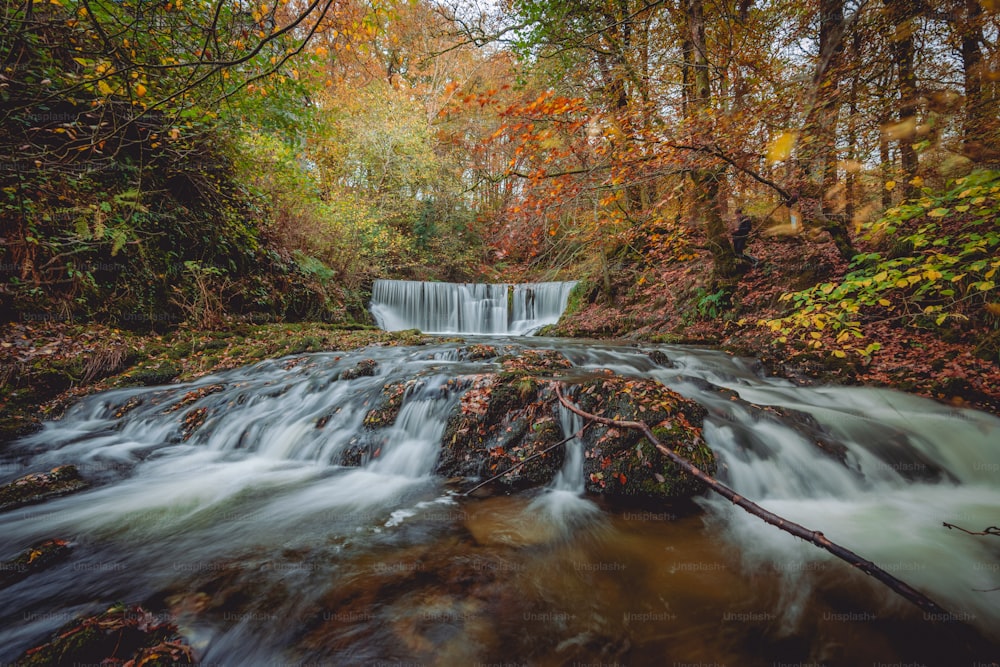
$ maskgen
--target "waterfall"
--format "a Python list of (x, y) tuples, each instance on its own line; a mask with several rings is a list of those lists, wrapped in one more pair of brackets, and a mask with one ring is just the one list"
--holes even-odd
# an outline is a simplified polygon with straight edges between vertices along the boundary
[(544, 326), (556, 323), (566, 307), (569, 295), (576, 281), (514, 284), (487, 284), (431, 282), (392, 280), (376, 280), (373, 286), (371, 312), (381, 328), (391, 331), (410, 329), (418, 329), (426, 333), (531, 335)]

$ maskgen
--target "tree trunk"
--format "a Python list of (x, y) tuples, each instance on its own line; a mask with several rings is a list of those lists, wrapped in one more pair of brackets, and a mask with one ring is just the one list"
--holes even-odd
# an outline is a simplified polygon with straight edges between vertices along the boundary
[[(724, 167), (695, 169), (691, 175), (695, 194), (696, 211), (702, 217), (707, 239), (707, 245), (713, 257), (713, 269), (716, 278), (726, 284), (731, 282), (739, 273), (739, 266), (721, 213), (719, 180), (724, 174)], [(712, 107), (703, 0), (685, 0), (686, 17), (691, 44), (693, 85), (689, 105), (690, 116), (697, 122), (703, 122)], [(704, 137), (695, 137), (699, 143), (708, 144)]]
[(984, 40), (982, 27), (983, 13), (979, 0), (964, 0), (964, 15), (956, 27), (960, 34), (960, 47), (962, 60), (965, 101), (963, 124), (963, 154), (973, 160), (979, 162), (996, 162), (1000, 157), (1000, 150), (996, 145), (997, 138), (995, 132), (997, 120), (995, 108), (991, 105), (983, 85), (983, 71), (986, 66), (983, 56), (982, 45)]
[(918, 157), (913, 145), (916, 136), (915, 131), (917, 119), (917, 92), (914, 66), (915, 52), (913, 34), (915, 29), (914, 20), (914, 9), (909, 0), (885, 0), (894, 30), (892, 37), (892, 61), (897, 74), (898, 92), (899, 94), (897, 136), (903, 184), (902, 189), (907, 196), (915, 195), (916, 189), (910, 182), (917, 174), (918, 166)]

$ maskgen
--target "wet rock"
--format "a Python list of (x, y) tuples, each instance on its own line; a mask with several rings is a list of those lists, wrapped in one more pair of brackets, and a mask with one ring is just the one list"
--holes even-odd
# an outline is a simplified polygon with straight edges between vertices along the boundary
[(459, 349), (457, 354), (459, 359), (466, 361), (476, 361), (497, 358), (501, 354), (495, 346), (483, 344), (474, 344)]
[(14, 558), (0, 564), (0, 588), (8, 586), (18, 582), (32, 574), (64, 560), (70, 555), (71, 548), (65, 540), (51, 539), (33, 545)]
[(11, 414), (0, 418), (0, 444), (12, 441), (19, 438), (41, 430), (42, 425), (39, 419), (32, 415)]
[(667, 368), (675, 368), (675, 365), (666, 353), (661, 350), (651, 350), (647, 355), (653, 362), (659, 366)]
[[(705, 408), (652, 380), (639, 380), (610, 375), (582, 384), (575, 399), (585, 411), (623, 421), (642, 421), (649, 425), (657, 439), (709, 475), (716, 472), (716, 457), (702, 437), (702, 426), (706, 412)], [(667, 459), (638, 430), (594, 425), (585, 434), (584, 472), (587, 491), (613, 498), (664, 500), (689, 497), (704, 491), (704, 485)]]
[(57, 631), (49, 641), (25, 652), (15, 663), (22, 666), (77, 665), (92, 664), (148, 666), (194, 664), (195, 658), (192, 649), (183, 642), (175, 625), (138, 606), (115, 605), (102, 614), (73, 621)]
[(815, 444), (818, 449), (841, 463), (845, 465), (848, 449), (844, 444), (835, 438), (810, 414), (803, 411), (781, 406), (759, 406), (747, 403), (756, 421), (765, 420), (791, 428), (811, 442)]
[(342, 371), (338, 376), (337, 380), (350, 380), (357, 379), (361, 377), (371, 377), (375, 375), (378, 367), (377, 361), (371, 359), (364, 359), (351, 368)]
[(72, 465), (58, 466), (49, 472), (33, 473), (20, 478), (0, 488), (0, 511), (6, 510), (67, 494), (85, 488), (87, 484), (80, 475), (76, 467)]
[[(552, 350), (529, 350), (519, 355), (502, 358), (503, 372), (477, 376), (473, 385), (462, 397), (459, 408), (447, 421), (437, 473), (443, 476), (483, 480), (492, 478), (499, 487), (510, 491), (549, 484), (563, 465), (565, 455), (564, 434), (560, 425), (560, 407), (554, 390), (556, 377), (571, 366), (564, 356)], [(716, 458), (704, 441), (701, 430), (706, 410), (655, 381), (617, 377), (607, 370), (588, 380), (576, 380), (568, 389), (586, 411), (614, 419), (645, 421), (661, 441), (710, 475), (716, 471)], [(701, 483), (667, 460), (636, 430), (593, 425), (584, 433), (586, 491), (616, 498), (663, 500), (688, 497), (704, 490)]]
[(564, 451), (562, 447), (552, 448), (564, 438), (558, 423), (554, 392), (550, 384), (526, 374), (505, 373), (481, 375), (462, 397), (458, 411), (449, 418), (443, 437), (442, 451), (437, 468), (438, 474), (449, 477), (487, 478), (502, 475), (496, 482), (502, 486), (513, 489), (544, 485), (550, 481), (562, 465)]
[(395, 422), (403, 403), (405, 396), (417, 389), (424, 386), (424, 381), (417, 379), (412, 379), (407, 381), (389, 384), (383, 387), (377, 404), (366, 415), (363, 422), (367, 429), (372, 430), (389, 426)]
[(174, 412), (195, 402), (209, 395), (223, 391), (226, 385), (218, 384), (214, 384), (187, 391), (179, 401), (163, 412), (168, 413)]
[(186, 441), (193, 435), (195, 431), (205, 423), (208, 413), (208, 409), (203, 407), (190, 410), (183, 416), (182, 424), (183, 440)]

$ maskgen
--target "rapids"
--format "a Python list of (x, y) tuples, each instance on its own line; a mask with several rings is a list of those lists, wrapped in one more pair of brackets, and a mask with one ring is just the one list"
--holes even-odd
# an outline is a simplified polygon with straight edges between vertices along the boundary
[[(93, 485), (83, 492), (0, 513), (0, 560), (7, 560), (38, 540), (59, 536), (75, 546), (70, 559), (0, 591), (0, 663), (8, 663), (78, 615), (99, 612), (116, 601), (138, 602), (175, 619), (203, 662), (216, 665), (517, 664), (739, 665), (972, 664), (979, 658), (950, 645), (942, 627), (849, 566), (711, 496), (670, 507), (613, 507), (583, 494), (581, 443), (569, 442), (563, 469), (548, 488), (509, 497), (464, 498), (433, 472), (446, 419), (474, 375), (496, 367), (495, 362), (466, 360), (457, 342), (415, 347), (379, 347), (266, 361), (180, 385), (115, 390), (83, 398), (60, 420), (0, 451), (0, 482), (72, 462)], [(705, 437), (720, 459), (718, 476), (743, 495), (860, 553), (929, 595), (992, 639), (1000, 642), (1000, 541), (946, 530), (945, 520), (976, 531), (996, 524), (1000, 498), (1000, 418), (888, 390), (856, 387), (804, 387), (762, 374), (752, 360), (681, 346), (633, 346), (528, 338), (489, 340), (504, 349), (547, 348), (563, 351), (581, 374), (603, 367), (628, 376), (653, 378), (708, 407)], [(372, 431), (362, 421), (384, 384), (413, 380), (394, 424)], [(357, 468), (338, 465), (346, 452), (374, 438), (381, 455)], [(807, 414), (831, 446), (823, 449), (788, 422)], [(377, 362), (374, 376), (337, 379), (366, 358)], [(741, 401), (795, 411), (764, 419)], [(204, 424), (186, 431), (183, 416), (203, 407)], [(562, 429), (567, 436), (580, 427), (579, 419), (564, 411)], [(653, 348), (666, 354), (670, 363), (654, 363), (648, 354)]]

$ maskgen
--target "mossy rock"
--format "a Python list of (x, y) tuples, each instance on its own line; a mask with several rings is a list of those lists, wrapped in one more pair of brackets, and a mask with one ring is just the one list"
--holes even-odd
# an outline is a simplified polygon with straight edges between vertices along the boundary
[(87, 484), (80, 475), (76, 467), (72, 465), (63, 465), (55, 468), (48, 472), (34, 473), (22, 477), (0, 488), (0, 511), (6, 510), (33, 503), (37, 503), (50, 498), (67, 494), (85, 488)]
[(478, 361), (492, 359), (500, 356), (500, 352), (494, 345), (479, 344), (475, 344), (460, 348), (457, 352), (458, 358), (464, 361)]
[(353, 380), (362, 377), (372, 377), (376, 374), (378, 367), (378, 363), (373, 359), (365, 359), (360, 361), (354, 366), (343, 371), (338, 375), (337, 380)]
[(5, 587), (18, 582), (32, 574), (64, 560), (69, 557), (71, 550), (70, 546), (65, 540), (49, 539), (33, 545), (14, 558), (0, 564), (0, 587)]
[(25, 667), (33, 666), (103, 664), (122, 664), (126, 663), (148, 667), (155, 665), (185, 665), (195, 663), (193, 651), (183, 642), (175, 625), (163, 621), (142, 607), (117, 605), (98, 615), (71, 622), (56, 632), (48, 642), (25, 652), (14, 664)]
[[(412, 379), (407, 381), (388, 384), (383, 387), (376, 405), (368, 411), (363, 421), (365, 428), (371, 430), (387, 427), (394, 423), (400, 412), (405, 396), (416, 388), (423, 386), (423, 380), (417, 379)], [(317, 423), (318, 428), (325, 426), (326, 420), (321, 423)]]
[(549, 449), (562, 439), (554, 405), (555, 397), (552, 386), (530, 375), (504, 373), (480, 376), (462, 397), (458, 410), (449, 418), (443, 437), (442, 451), (437, 468), (437, 473), (447, 477), (486, 478), (502, 475), (496, 480), (500, 486), (515, 489), (544, 485), (550, 481), (562, 465), (564, 454), (563, 448)]
[(181, 367), (168, 361), (161, 361), (159, 362), (140, 366), (132, 372), (127, 375), (127, 384), (137, 384), (147, 386), (152, 386), (166, 384), (178, 377), (182, 371)]
[(39, 419), (33, 415), (17, 414), (10, 414), (0, 418), (0, 444), (12, 441), (19, 438), (41, 430), (42, 425)]
[[(582, 384), (576, 398), (584, 411), (623, 421), (641, 421), (650, 425), (654, 436), (662, 443), (709, 475), (714, 475), (717, 466), (715, 455), (703, 439), (702, 428), (706, 412), (705, 408), (652, 380), (641, 380), (609, 375)], [(667, 459), (638, 430), (595, 425), (584, 435), (585, 448), (584, 469), (587, 491), (611, 497), (650, 500), (665, 500), (690, 497), (704, 491), (704, 484)]]

